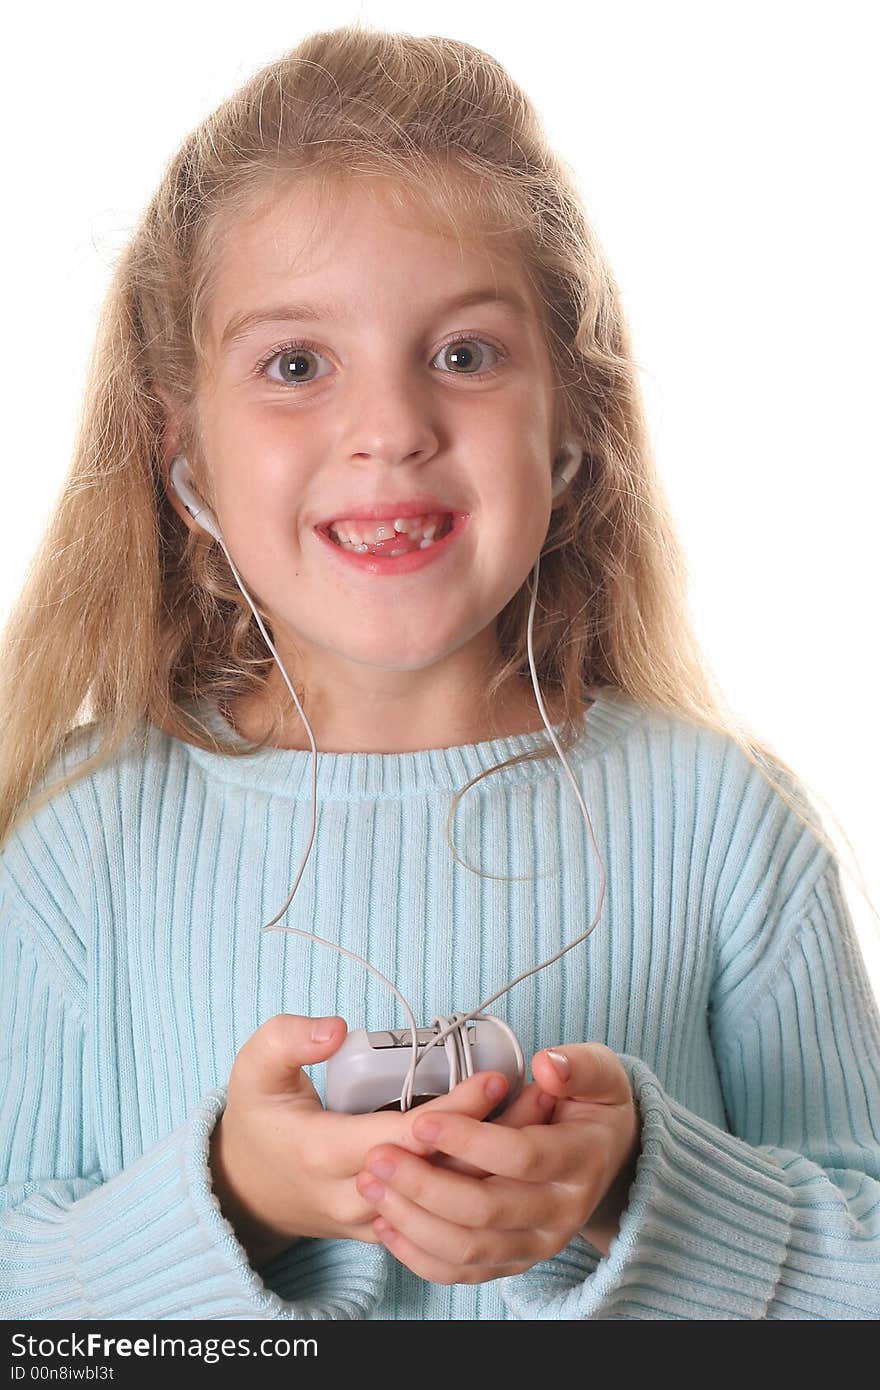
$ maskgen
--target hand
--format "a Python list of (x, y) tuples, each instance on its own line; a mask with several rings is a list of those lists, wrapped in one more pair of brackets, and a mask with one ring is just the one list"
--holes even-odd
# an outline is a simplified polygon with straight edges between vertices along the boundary
[[(505, 1127), (518, 1128), (549, 1123), (555, 1111), (556, 1101), (555, 1096), (545, 1093), (537, 1083), (533, 1082), (526, 1085), (519, 1094), (492, 1123)], [(435, 1166), (481, 1178), (491, 1176), (486, 1170), (459, 1158), (436, 1151), (427, 1153), (425, 1161)], [(420, 1112), (414, 1111), (413, 1118)]]
[[(352, 1238), (375, 1244), (379, 1238), (371, 1225), (377, 1209), (356, 1190), (355, 1179), (364, 1166), (367, 1153), (378, 1144), (406, 1144), (414, 1153), (425, 1155), (432, 1151), (411, 1135), (415, 1117), (454, 1109), (459, 1116), (480, 1120), (495, 1108), (508, 1083), (500, 1072), (481, 1073), (459, 1084), (454, 1091), (405, 1113), (391, 1112), (351, 1116), (326, 1111), (302, 1067), (327, 1060), (340, 1047), (348, 1029), (343, 1019), (314, 1020), (294, 1015), (278, 1015), (266, 1021), (239, 1050), (230, 1074), (226, 1106), (211, 1136), (210, 1163), (215, 1194), (255, 1268), (265, 1265), (301, 1236)], [(314, 1023), (327, 1024), (324, 1040), (314, 1038)], [(494, 1080), (497, 1094), (488, 1089)]]
[(452, 1111), (433, 1115), (418, 1110), (412, 1124), (412, 1135), (462, 1163), (474, 1165), (488, 1177), (445, 1171), (404, 1145), (383, 1145), (369, 1152), (365, 1169), (357, 1178), (358, 1192), (381, 1213), (372, 1227), (394, 1256), (420, 1277), (438, 1283), (476, 1283), (521, 1273), (562, 1250), (576, 1234), (594, 1242), (609, 1225), (609, 1212), (624, 1203), (639, 1149), (639, 1121), (628, 1077), (616, 1054), (601, 1043), (564, 1045), (564, 1050), (553, 1049), (569, 1067), (566, 1078), (546, 1050), (535, 1055), (532, 1066), (537, 1083), (528, 1102), (538, 1108), (552, 1099), (551, 1122), (518, 1124), (512, 1107), (508, 1122), (487, 1123)]
[[(531, 1069), (540, 1077), (546, 1092), (560, 1099), (554, 1110), (553, 1121), (565, 1123), (572, 1114), (571, 1105), (606, 1106), (606, 1119), (613, 1130), (619, 1126), (622, 1138), (631, 1137), (626, 1151), (608, 1188), (579, 1233), (605, 1256), (609, 1253), (610, 1241), (618, 1234), (620, 1217), (626, 1208), (629, 1190), (633, 1183), (640, 1149), (640, 1121), (627, 1074), (615, 1053), (603, 1044), (569, 1044), (563, 1048), (546, 1049), (534, 1056)], [(584, 1066), (577, 1058), (586, 1050), (594, 1053), (594, 1079), (587, 1094), (578, 1094), (578, 1088), (584, 1085)], [(596, 1053), (605, 1054), (606, 1082), (601, 1079), (602, 1069)]]

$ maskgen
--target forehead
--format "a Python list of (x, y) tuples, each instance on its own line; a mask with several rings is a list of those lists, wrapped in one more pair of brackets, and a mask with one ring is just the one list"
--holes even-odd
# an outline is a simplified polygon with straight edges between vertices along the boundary
[(538, 303), (517, 241), (508, 229), (492, 225), (477, 191), (462, 182), (427, 183), (418, 188), (386, 178), (321, 181), (306, 177), (292, 186), (289, 180), (264, 190), (219, 229), (211, 259), (211, 344), (217, 349), (228, 315), (252, 310), (284, 290), (296, 290), (299, 298), (311, 293), (325, 302), (338, 290), (348, 302), (364, 304), (384, 294), (408, 302), (479, 282), (514, 286), (538, 318)]

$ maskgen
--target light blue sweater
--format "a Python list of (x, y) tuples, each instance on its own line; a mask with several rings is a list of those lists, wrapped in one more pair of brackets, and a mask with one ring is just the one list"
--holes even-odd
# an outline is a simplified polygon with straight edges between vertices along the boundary
[[(641, 1155), (620, 1231), (606, 1258), (578, 1236), (557, 1256), (517, 1276), (477, 1285), (428, 1285), (379, 1247), (354, 1241), (302, 1240), (259, 1273), (252, 1268), (213, 1194), (206, 1153), (236, 1052), (262, 1022), (280, 1012), (342, 1015), (352, 1027), (404, 1026), (402, 1010), (384, 986), (352, 961), (286, 932), (259, 932), (285, 903), (309, 839), (312, 753), (274, 749), (239, 761), (190, 747), (147, 725), (147, 739), (48, 804), (15, 834), (0, 855), (0, 1300), (4, 1318), (213, 1319), (868, 1319), (880, 1315), (880, 1020), (833, 860), (728, 738), (647, 710), (607, 689), (587, 712), (581, 743), (568, 755), (609, 872), (602, 918), (586, 942), (491, 1006), (514, 1027), (527, 1055), (554, 1043), (601, 1040), (622, 1056), (641, 1113)], [(396, 754), (319, 754), (316, 843), (286, 923), (314, 930), (365, 956), (399, 985), (421, 1022), (477, 1003), (587, 928), (599, 897), (600, 871), (577, 800), (557, 756), (497, 772), (465, 793), (453, 823), (457, 851), (476, 868), (495, 875), (535, 875), (530, 883), (481, 878), (454, 862), (443, 833), (451, 796), (479, 771), (542, 742), (541, 731), (474, 745)], [(90, 726), (48, 775), (97, 746)], [(310, 1073), (322, 1095), (324, 1066)], [(214, 707), (207, 718), (230, 733)]]

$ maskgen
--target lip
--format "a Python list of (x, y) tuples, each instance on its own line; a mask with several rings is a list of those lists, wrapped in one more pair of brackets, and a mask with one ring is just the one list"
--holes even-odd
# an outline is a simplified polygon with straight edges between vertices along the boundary
[(388, 501), (367, 505), (346, 507), (341, 506), (334, 514), (317, 524), (322, 527), (326, 527), (339, 520), (366, 520), (371, 521), (403, 519), (432, 514), (457, 515), (456, 509), (447, 503), (431, 497), (424, 497), (406, 501)]
[(453, 520), (452, 528), (446, 536), (423, 550), (419, 549), (404, 555), (393, 557), (346, 551), (331, 540), (326, 527), (314, 526), (314, 532), (327, 549), (342, 563), (380, 577), (400, 576), (425, 568), (446, 556), (467, 527), (470, 517), (470, 513), (452, 512)]

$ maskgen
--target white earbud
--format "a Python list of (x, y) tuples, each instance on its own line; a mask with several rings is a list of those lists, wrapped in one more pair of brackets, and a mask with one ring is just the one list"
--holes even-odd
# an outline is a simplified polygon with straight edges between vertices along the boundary
[(560, 453), (565, 455), (565, 460), (553, 469), (552, 497), (556, 498), (564, 491), (580, 469), (583, 457), (583, 449), (573, 438), (564, 442), (560, 447)]
[(219, 541), (222, 541), (222, 535), (216, 518), (213, 513), (197, 495), (191, 485), (191, 475), (188, 462), (184, 455), (179, 455), (173, 460), (170, 471), (170, 484), (194, 520), (206, 531)]

